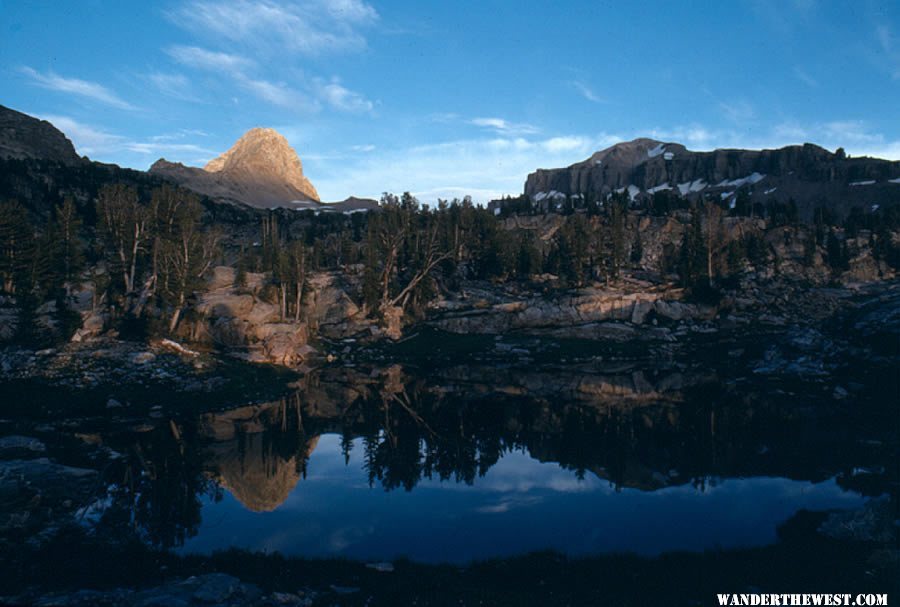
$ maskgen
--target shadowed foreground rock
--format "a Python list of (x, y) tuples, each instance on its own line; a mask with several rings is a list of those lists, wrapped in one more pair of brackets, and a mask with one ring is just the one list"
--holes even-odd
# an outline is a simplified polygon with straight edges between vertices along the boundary
[(266, 594), (256, 585), (242, 582), (233, 576), (221, 573), (213, 573), (180, 580), (173, 580), (158, 586), (144, 589), (82, 590), (71, 593), (49, 594), (37, 597), (26, 595), (5, 598), (9, 605), (30, 605), (48, 607), (91, 607), (102, 605), (129, 607), (178, 607), (219, 605), (217, 606), (274, 605), (304, 607), (312, 604), (311, 598), (292, 593), (276, 592)]

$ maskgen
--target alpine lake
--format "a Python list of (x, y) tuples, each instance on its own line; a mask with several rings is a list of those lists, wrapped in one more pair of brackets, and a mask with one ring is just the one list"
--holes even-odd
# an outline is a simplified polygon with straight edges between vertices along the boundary
[[(173, 574), (224, 570), (269, 588), (300, 588), (343, 605), (423, 597), (423, 604), (473, 600), (589, 602), (599, 597), (629, 596), (636, 587), (681, 602), (709, 603), (712, 590), (744, 591), (758, 580), (769, 591), (831, 591), (836, 583), (847, 592), (896, 584), (896, 550), (880, 526), (896, 517), (898, 476), (896, 379), (887, 368), (849, 366), (824, 375), (766, 369), (766, 339), (696, 348), (690, 357), (644, 357), (586, 342), (526, 337), (457, 336), (425, 331), (397, 345), (355, 349), (341, 360), (300, 374), (264, 373), (223, 394), (169, 395), (150, 386), (119, 386), (112, 401), (102, 390), (77, 394), (27, 383), (3, 386), (2, 434), (38, 438), (9, 447), (20, 466), (49, 461), (94, 473), (85, 481), (49, 470), (47, 484), (59, 484), (58, 506), (49, 514), (39, 504), (21, 505), (21, 494), (3, 490), (5, 587), (15, 592), (34, 586), (149, 584)], [(511, 595), (510, 579), (526, 580)], [(29, 511), (29, 523), (9, 522)]]

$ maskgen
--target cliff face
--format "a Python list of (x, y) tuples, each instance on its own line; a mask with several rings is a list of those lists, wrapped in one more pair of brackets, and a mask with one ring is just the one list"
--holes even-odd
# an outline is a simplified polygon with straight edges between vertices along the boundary
[(40, 159), (49, 160), (69, 165), (81, 164), (82, 159), (76, 152), (72, 142), (49, 122), (40, 120), (0, 105), (0, 158), (25, 159)]
[(773, 198), (782, 202), (794, 199), (802, 213), (809, 214), (817, 204), (824, 204), (839, 212), (845, 212), (854, 206), (884, 205), (900, 201), (900, 162), (869, 158), (847, 158), (811, 144), (768, 150), (719, 149), (709, 152), (693, 152), (678, 144), (645, 139), (622, 143), (596, 153), (586, 160), (566, 168), (538, 170), (527, 177), (525, 192), (533, 201), (560, 200), (565, 196), (584, 195), (598, 200), (615, 191), (628, 191), (632, 198), (667, 190), (685, 196), (712, 195), (732, 200), (739, 191), (747, 191), (752, 200), (761, 202)]
[(319, 197), (314, 185), (304, 176), (301, 160), (285, 138), (272, 129), (254, 128), (241, 137), (231, 149), (208, 163), (204, 169), (190, 167), (160, 159), (150, 167), (150, 172), (173, 181), (183, 186), (215, 199), (234, 201), (261, 208), (288, 206), (298, 202), (319, 202)]

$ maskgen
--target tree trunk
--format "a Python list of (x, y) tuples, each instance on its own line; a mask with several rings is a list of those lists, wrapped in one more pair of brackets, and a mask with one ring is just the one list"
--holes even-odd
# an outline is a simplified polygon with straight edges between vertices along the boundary
[(180, 320), (185, 299), (183, 291), (179, 298), (179, 303), (175, 308), (169, 323), (169, 330), (170, 334), (174, 334)]
[(422, 280), (429, 275), (433, 268), (438, 264), (451, 256), (449, 252), (430, 259), (426, 264), (423, 269), (418, 272), (410, 281), (407, 285), (390, 303), (391, 306), (399, 304), (404, 308), (408, 297), (419, 283)]
[(133, 290), (136, 271), (136, 265), (140, 243), (140, 238), (141, 230), (138, 224), (135, 224), (134, 231), (134, 239), (131, 254), (131, 259), (129, 275), (129, 279), (128, 281), (130, 285), (129, 292)]
[(137, 299), (137, 302), (132, 306), (132, 310), (136, 316), (140, 316), (145, 305), (152, 293), (155, 285), (155, 278), (151, 275), (146, 281)]

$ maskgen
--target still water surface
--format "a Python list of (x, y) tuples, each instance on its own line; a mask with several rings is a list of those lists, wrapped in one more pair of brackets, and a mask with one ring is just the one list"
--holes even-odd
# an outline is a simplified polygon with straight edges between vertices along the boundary
[(298, 556), (458, 563), (552, 549), (572, 556), (626, 553), (650, 555), (772, 545), (797, 513), (857, 508), (892, 487), (895, 452), (882, 403), (832, 399), (829, 382), (800, 386), (729, 375), (725, 381), (712, 370), (627, 366), (585, 368), (537, 367), (527, 370), (468, 365), (421, 370), (411, 366), (394, 366), (329, 368), (307, 375), (277, 400), (257, 403), (235, 396), (236, 404), (201, 413), (157, 416), (155, 423), (127, 424), (102, 433), (98, 440), (123, 455), (106, 475), (111, 481), (99, 524), (127, 525), (151, 545), (192, 555), (236, 548)]
[(834, 479), (815, 482), (766, 477), (705, 480), (704, 486), (690, 483), (648, 491), (617, 487), (589, 472), (583, 478), (553, 462), (539, 462), (523, 450), (508, 452), (472, 485), (452, 480), (424, 479), (411, 491), (386, 489), (368, 484), (361, 439), (355, 439), (346, 463), (339, 434), (321, 435), (307, 465), (307, 473), (279, 506), (269, 512), (254, 512), (227, 490), (220, 501), (204, 497), (198, 534), (186, 542), (182, 551), (203, 553), (233, 547), (303, 556), (387, 560), (402, 556), (418, 561), (464, 563), (472, 560), (515, 555), (550, 548), (572, 555), (630, 552), (652, 555), (670, 551), (687, 551), (768, 545), (776, 540), (776, 528), (801, 509), (822, 510), (858, 507), (865, 501), (859, 494), (839, 488)]

